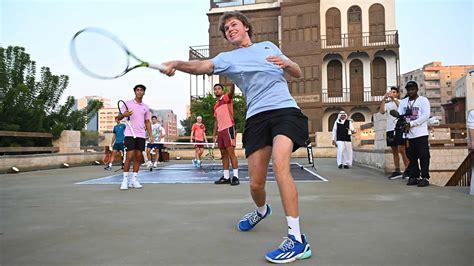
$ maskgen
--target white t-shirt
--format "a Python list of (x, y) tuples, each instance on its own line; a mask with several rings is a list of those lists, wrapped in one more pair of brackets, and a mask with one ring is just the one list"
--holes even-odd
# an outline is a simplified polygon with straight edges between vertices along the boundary
[(391, 101), (385, 104), (386, 122), (387, 122), (386, 129), (387, 133), (389, 131), (393, 131), (395, 130), (396, 122), (396, 118), (389, 113), (391, 109), (392, 110), (397, 110), (398, 108), (398, 107), (394, 101)]
[(166, 133), (164, 128), (161, 124), (157, 123), (151, 125), (152, 134), (154, 139), (154, 143), (160, 143), (164, 142), (164, 136)]
[(400, 103), (398, 111), (401, 115), (405, 114), (408, 109), (411, 109), (412, 114), (406, 117), (406, 121), (410, 123), (410, 130), (406, 135), (408, 139), (411, 139), (429, 135), (428, 128), (428, 122), (430, 115), (430, 104), (427, 98), (422, 96), (418, 96), (415, 100), (411, 101), (410, 102), (409, 97), (404, 98)]

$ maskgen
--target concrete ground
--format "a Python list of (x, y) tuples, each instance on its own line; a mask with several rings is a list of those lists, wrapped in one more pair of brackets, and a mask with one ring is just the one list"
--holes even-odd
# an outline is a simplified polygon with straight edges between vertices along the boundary
[[(142, 190), (119, 191), (117, 185), (75, 185), (79, 182), (110, 175), (100, 165), (65, 169), (48, 170), (15, 174), (0, 175), (0, 242), (0, 265), (268, 265), (264, 258), (266, 252), (277, 247), (286, 233), (286, 224), (276, 183), (272, 182), (267, 185), (268, 202), (273, 206), (273, 215), (261, 222), (251, 233), (236, 231), (236, 223), (242, 215), (253, 208), (247, 181), (236, 187), (208, 184), (146, 184)], [(312, 247), (313, 258), (295, 262), (296, 265), (473, 265), (474, 224), (473, 197), (468, 195), (468, 188), (431, 186), (425, 188), (407, 187), (404, 180), (389, 181), (378, 171), (356, 166), (349, 170), (336, 169), (335, 159), (317, 159), (318, 173), (330, 181), (298, 183), (302, 229)]]

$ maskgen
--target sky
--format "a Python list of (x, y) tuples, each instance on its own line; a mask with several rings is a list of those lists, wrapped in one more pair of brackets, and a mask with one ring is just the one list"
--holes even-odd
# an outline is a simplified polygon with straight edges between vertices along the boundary
[[(119, 79), (111, 80), (101, 80), (88, 77), (78, 70), (72, 62), (69, 52), (69, 42), (74, 33), (86, 27), (100, 27), (111, 32), (124, 42), (129, 49), (140, 58), (150, 62), (159, 63), (169, 60), (187, 60), (189, 46), (208, 45), (208, 20), (206, 14), (209, 10), (209, 0), (10, 0), (0, 0), (0, 46), (5, 47), (12, 45), (25, 47), (33, 60), (37, 62), (37, 67), (46, 66), (51, 68), (52, 73), (57, 75), (64, 74), (69, 76), (70, 82), (63, 96), (63, 100), (70, 95), (77, 97), (96, 95), (108, 98), (115, 102), (120, 99), (133, 99), (133, 85), (142, 84), (148, 86), (144, 100), (152, 109), (172, 109), (180, 120), (185, 118), (186, 106), (189, 102), (190, 75), (178, 72), (174, 77), (167, 77), (154, 70), (145, 68), (134, 70)], [(401, 72), (403, 73), (419, 68), (432, 61), (442, 61), (444, 65), (461, 65), (474, 64), (474, 5), (472, 0), (396, 0), (396, 18), (399, 35)]]

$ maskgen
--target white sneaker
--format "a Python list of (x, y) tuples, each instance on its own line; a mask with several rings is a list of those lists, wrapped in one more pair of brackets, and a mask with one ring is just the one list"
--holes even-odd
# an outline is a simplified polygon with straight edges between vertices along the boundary
[(156, 161), (153, 165), (154, 168), (157, 168), (158, 163)]
[(127, 179), (123, 179), (122, 184), (121, 182), (120, 190), (127, 190), (129, 186), (128, 185), (128, 181)]
[(140, 165), (143, 166), (147, 166), (149, 162), (150, 161), (147, 161), (142, 164)]
[(149, 161), (146, 163), (146, 166), (147, 168), (151, 168), (153, 164), (151, 163), (153, 162)]
[(139, 182), (139, 181), (135, 179), (136, 180), (134, 180), (130, 183), (130, 187), (133, 188), (134, 188), (138, 189), (143, 187)]

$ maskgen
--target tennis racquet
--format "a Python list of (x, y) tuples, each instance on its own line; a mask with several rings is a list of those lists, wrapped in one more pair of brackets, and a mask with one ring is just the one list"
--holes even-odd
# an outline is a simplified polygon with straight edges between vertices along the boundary
[[(84, 73), (92, 77), (100, 79), (114, 79), (122, 76), (134, 69), (142, 67), (146, 67), (160, 70), (164, 70), (166, 67), (159, 64), (154, 64), (141, 60), (136, 56), (116, 37), (110, 33), (100, 28), (86, 28), (77, 32), (73, 37), (70, 43), (70, 51), (72, 59), (76, 66)], [(131, 65), (131, 59), (137, 61), (136, 65)]]
[[(123, 116), (124, 113), (129, 111), (128, 107), (124, 101), (123, 100), (119, 100), (118, 103), (118, 108), (119, 114)], [(125, 122), (127, 126), (128, 127), (129, 127), (132, 133), (134, 139), (135, 138), (136, 138), (135, 132), (134, 132), (133, 128), (130, 123), (130, 117), (128, 116), (129, 117), (125, 117)]]

